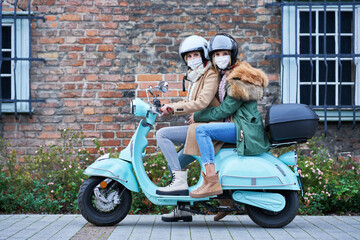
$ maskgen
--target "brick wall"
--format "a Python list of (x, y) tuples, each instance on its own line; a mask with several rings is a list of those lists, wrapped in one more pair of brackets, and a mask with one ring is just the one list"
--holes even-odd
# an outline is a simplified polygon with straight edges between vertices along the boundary
[[(145, 97), (144, 88), (161, 80), (169, 81), (170, 91), (163, 96), (163, 103), (180, 99), (187, 94), (181, 91), (181, 77), (186, 69), (178, 54), (178, 46), (186, 36), (197, 34), (209, 39), (218, 32), (225, 32), (234, 36), (239, 43), (242, 57), (256, 66), (263, 68), (276, 83), (277, 78), (277, 64), (264, 60), (264, 56), (269, 52), (277, 51), (279, 47), (279, 23), (279, 14), (277, 10), (264, 8), (263, 1), (129, 1), (107, 0), (81, 1), (75, 0), (34, 0), (32, 4), (32, 12), (45, 16), (47, 22), (35, 21), (32, 25), (32, 49), (33, 57), (46, 58), (45, 63), (32, 63), (31, 84), (33, 98), (46, 99), (45, 103), (33, 104), (34, 112), (32, 120), (28, 115), (21, 115), (18, 121), (12, 115), (5, 115), (1, 123), (2, 134), (20, 154), (31, 154), (41, 145), (56, 144), (60, 137), (60, 129), (67, 128), (84, 132), (88, 138), (82, 143), (89, 149), (93, 148), (92, 138), (98, 138), (107, 146), (122, 148), (128, 143), (138, 120), (129, 114), (129, 104), (131, 97)], [(185, 117), (164, 118), (157, 124), (157, 128), (164, 126), (184, 123)], [(22, 5), (27, 6), (26, 1), (19, 1), (18, 6)], [(155, 144), (154, 138), (149, 144)], [(264, 100), (264, 105), (269, 101)], [(151, 131), (150, 137), (154, 137)]]
[[(240, 1), (225, 0), (195, 1), (191, 0), (173, 1), (157, 0), (147, 1), (89, 0), (32, 0), (32, 12), (46, 17), (46, 21), (33, 21), (32, 26), (32, 57), (46, 58), (45, 62), (33, 62), (31, 72), (31, 85), (33, 98), (47, 100), (33, 105), (34, 111), (32, 120), (24, 113), (17, 121), (13, 115), (5, 115), (0, 122), (1, 135), (11, 141), (11, 146), (17, 149), (20, 154), (32, 154), (41, 145), (57, 144), (60, 137), (60, 130), (66, 128), (84, 132), (87, 136), (82, 145), (94, 152), (92, 138), (97, 138), (107, 146), (122, 148), (128, 143), (138, 120), (129, 114), (129, 102), (134, 96), (145, 97), (144, 89), (150, 84), (155, 85), (160, 79), (170, 82), (170, 91), (162, 96), (163, 103), (180, 99), (187, 94), (181, 91), (181, 83), (182, 75), (186, 69), (178, 54), (178, 47), (183, 38), (193, 34), (197, 34), (209, 39), (219, 32), (231, 34), (239, 42), (240, 56), (254, 66), (262, 68), (268, 75), (270, 84), (260, 105), (263, 111), (266, 106), (280, 102), (279, 71), (279, 60), (265, 60), (266, 54), (279, 53), (280, 47), (280, 10), (274, 7), (264, 8), (265, 1), (244, 0)], [(155, 128), (184, 123), (185, 117), (161, 118)], [(154, 134), (150, 132), (150, 144), (155, 145)], [(26, 10), (27, 0), (17, 2)], [(2, 4), (7, 5), (15, 1), (7, 0)]]

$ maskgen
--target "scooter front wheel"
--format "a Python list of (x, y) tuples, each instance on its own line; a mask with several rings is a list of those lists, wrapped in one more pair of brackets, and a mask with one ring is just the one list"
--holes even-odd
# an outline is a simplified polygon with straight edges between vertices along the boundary
[(296, 216), (298, 212), (299, 206), (299, 200), (297, 191), (279, 191), (278, 193), (283, 195), (285, 199), (286, 203), (284, 209), (278, 212), (275, 212), (248, 205), (244, 206), (250, 218), (257, 224), (263, 227), (270, 228), (280, 228), (290, 223)]
[(112, 180), (105, 188), (100, 187), (100, 183), (106, 179), (102, 177), (90, 177), (89, 179), (85, 180), (80, 188), (78, 196), (78, 205), (80, 212), (85, 219), (91, 223), (98, 226), (109, 226), (114, 225), (118, 223), (124, 219), (128, 213), (130, 209), (132, 200), (132, 196), (130, 191), (122, 185), (116, 181)]

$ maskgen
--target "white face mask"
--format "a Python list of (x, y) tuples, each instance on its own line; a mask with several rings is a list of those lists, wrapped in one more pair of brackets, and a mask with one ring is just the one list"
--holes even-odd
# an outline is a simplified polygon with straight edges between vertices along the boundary
[(194, 70), (198, 67), (203, 64), (201, 57), (197, 58), (190, 60), (187, 61), (187, 65), (193, 70)]
[(229, 64), (230, 60), (230, 56), (228, 55), (224, 55), (226, 56), (221, 56), (215, 57), (215, 63), (219, 69), (223, 70), (227, 68)]

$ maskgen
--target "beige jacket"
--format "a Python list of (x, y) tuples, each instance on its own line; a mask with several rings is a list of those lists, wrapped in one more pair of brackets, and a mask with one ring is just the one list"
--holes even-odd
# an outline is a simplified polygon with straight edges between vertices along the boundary
[[(184, 115), (192, 113), (198, 111), (202, 110), (208, 107), (216, 107), (220, 105), (216, 95), (218, 89), (219, 81), (217, 73), (212, 69), (210, 68), (207, 72), (198, 79), (192, 93), (191, 101), (189, 101), (190, 97), (189, 95), (190, 91), (189, 91), (185, 101), (176, 102), (171, 104), (173, 108), (175, 115)], [(195, 123), (190, 125), (187, 134), (187, 138), (185, 144), (184, 150), (184, 154), (200, 156), (200, 152), (195, 136), (195, 128), (199, 125), (204, 123)], [(214, 143), (215, 151), (216, 152), (222, 147), (222, 143)]]

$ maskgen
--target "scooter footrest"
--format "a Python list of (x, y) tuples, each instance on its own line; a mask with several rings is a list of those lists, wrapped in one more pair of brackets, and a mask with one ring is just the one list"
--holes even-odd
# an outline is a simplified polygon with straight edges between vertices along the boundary
[(221, 206), (221, 205), (217, 207), (220, 209), (230, 209), (232, 207), (228, 206)]
[(177, 196), (189, 196), (189, 190), (182, 190), (170, 191), (172, 192), (166, 191), (156, 190), (156, 194), (159, 195)]

